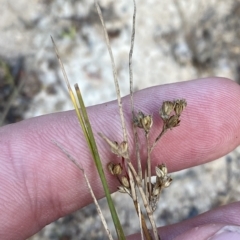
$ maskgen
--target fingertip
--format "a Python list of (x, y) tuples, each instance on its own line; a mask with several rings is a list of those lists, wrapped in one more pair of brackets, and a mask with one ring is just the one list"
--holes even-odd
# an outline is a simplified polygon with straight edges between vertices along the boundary
[(239, 240), (240, 238), (240, 227), (235, 225), (212, 224), (206, 224), (208, 225), (203, 225), (195, 227), (189, 230), (174, 238), (172, 239), (175, 240), (193, 240), (191, 239), (198, 240)]

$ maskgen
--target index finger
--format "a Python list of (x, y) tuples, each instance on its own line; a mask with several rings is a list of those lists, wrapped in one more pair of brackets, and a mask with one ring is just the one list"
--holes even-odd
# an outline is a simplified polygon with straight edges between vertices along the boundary
[[(100, 181), (74, 112), (70, 111), (43, 116), (0, 128), (0, 159), (1, 165), (0, 174), (1, 190), (4, 194), (0, 195), (0, 209), (2, 213), (0, 217), (0, 232), (8, 232), (17, 236), (21, 233), (24, 238), (32, 234), (48, 223), (86, 205), (92, 201), (81, 173), (51, 141), (56, 140), (79, 161), (92, 183), (95, 194), (99, 198), (104, 196)], [(152, 153), (152, 167), (160, 163), (166, 163), (170, 171), (175, 171), (204, 163), (215, 159), (229, 152), (239, 144), (238, 130), (240, 126), (240, 88), (237, 84), (230, 80), (218, 78), (209, 78), (149, 88), (138, 92), (134, 95), (135, 103), (135, 109), (153, 115), (153, 124), (151, 140), (158, 134), (163, 123), (157, 113), (163, 101), (185, 98), (188, 104), (181, 117), (181, 125), (164, 135)], [(88, 108), (88, 112), (94, 133), (101, 132), (113, 140), (122, 142), (122, 136), (117, 103), (113, 102), (103, 104)], [(104, 141), (96, 137), (101, 158), (104, 166), (110, 161), (118, 161)], [(130, 148), (133, 152), (132, 118), (129, 101), (129, 97), (124, 97), (123, 101), (127, 127), (129, 132)], [(110, 174), (106, 173), (111, 191), (115, 191), (119, 183)], [(146, 145), (142, 144), (143, 161), (146, 159)]]

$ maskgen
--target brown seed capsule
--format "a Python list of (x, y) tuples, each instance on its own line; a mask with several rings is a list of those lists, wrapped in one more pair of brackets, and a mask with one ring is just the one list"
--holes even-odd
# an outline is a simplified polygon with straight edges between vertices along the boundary
[(157, 166), (159, 167), (158, 168), (163, 172), (164, 176), (166, 176), (168, 172), (167, 168), (165, 164), (161, 164)]
[(114, 175), (120, 175), (122, 172), (122, 167), (120, 163), (116, 164), (114, 164), (111, 162), (109, 163), (108, 163), (107, 167), (111, 174)]
[(185, 99), (180, 99), (182, 100), (176, 100), (175, 102), (175, 106), (174, 108), (176, 115), (180, 116), (182, 112), (187, 105), (187, 103)]
[(164, 173), (158, 166), (155, 168), (157, 177), (162, 178), (166, 175)]
[(113, 170), (114, 164), (110, 162), (110, 163), (107, 164), (107, 167), (110, 173), (114, 175)]
[(171, 129), (175, 127), (179, 126), (180, 120), (179, 121), (179, 116), (178, 115), (174, 115), (172, 116), (167, 120), (166, 125), (167, 129)]
[(134, 118), (134, 125), (140, 128), (143, 128), (142, 121), (143, 117), (144, 119), (144, 115), (140, 110), (138, 113)]
[(169, 118), (171, 114), (174, 109), (174, 107), (175, 103), (170, 101), (166, 101), (164, 102), (163, 102), (162, 106), (159, 112), (160, 115), (163, 120), (167, 119)]
[(152, 194), (154, 196), (156, 196), (160, 194), (160, 188), (154, 188)]
[(126, 176), (122, 176), (121, 181), (124, 187), (129, 188), (130, 186), (129, 180), (128, 180)]
[(122, 167), (120, 163), (116, 164), (113, 166), (113, 174), (116, 175), (120, 175), (122, 172)]
[(159, 195), (161, 191), (161, 186), (157, 181), (154, 185), (152, 192), (152, 195), (155, 196)]
[(169, 176), (166, 180), (165, 182), (164, 180), (163, 187), (165, 188), (169, 187), (173, 179), (170, 177)]
[(148, 116), (144, 116), (144, 117), (141, 122), (142, 122), (142, 125), (145, 131), (145, 132), (149, 132), (149, 131), (151, 128), (153, 123), (153, 119), (151, 115), (146, 115)]

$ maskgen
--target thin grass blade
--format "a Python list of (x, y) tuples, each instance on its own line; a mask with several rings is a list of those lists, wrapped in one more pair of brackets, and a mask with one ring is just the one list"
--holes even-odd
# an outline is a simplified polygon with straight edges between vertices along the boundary
[(102, 183), (105, 193), (109, 207), (116, 230), (119, 239), (125, 239), (125, 238), (122, 227), (120, 222), (114, 205), (112, 200), (105, 175), (103, 169), (102, 165), (98, 151), (96, 143), (92, 130), (91, 126), (84, 103), (80, 90), (77, 84), (75, 84), (75, 88), (77, 95), (80, 107), (80, 111), (83, 118), (85, 127), (88, 134), (89, 141), (91, 145), (91, 152), (100, 177), (102, 182)]

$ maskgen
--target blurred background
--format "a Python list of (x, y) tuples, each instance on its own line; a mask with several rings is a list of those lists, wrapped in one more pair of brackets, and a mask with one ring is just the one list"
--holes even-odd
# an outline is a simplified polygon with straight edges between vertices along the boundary
[[(10, 124), (27, 118), (60, 111), (68, 110), (73, 108), (68, 95), (51, 41), (50, 34), (54, 38), (57, 45), (69, 79), (72, 85), (77, 82), (81, 88), (86, 105), (88, 106), (116, 99), (113, 82), (111, 66), (99, 19), (92, 1), (82, 0), (38, 0), (26, 1), (1, 0), (0, 17), (0, 125)], [(133, 59), (134, 83), (135, 91), (151, 86), (209, 76), (218, 76), (230, 78), (240, 84), (240, 0), (213, 0), (209, 1), (191, 0), (149, 1), (137, 0), (136, 38)], [(172, 174), (175, 180), (170, 189), (163, 192), (156, 215), (158, 225), (171, 224), (192, 217), (209, 209), (239, 199), (240, 193), (239, 178), (239, 148), (221, 160)], [(101, 0), (100, 4), (107, 27), (115, 60), (123, 95), (128, 94), (128, 55), (130, 43), (133, 3), (128, 0), (115, 1)], [(105, 234), (94, 205), (90, 205), (47, 226), (37, 234), (28, 239), (35, 240), (51, 239), (56, 240), (95, 239), (105, 239)], [(124, 227), (127, 234), (139, 231), (138, 222), (133, 208), (126, 209), (127, 196), (117, 193), (113, 195)], [(100, 204), (103, 208), (110, 225), (113, 228), (105, 199), (101, 199)]]

